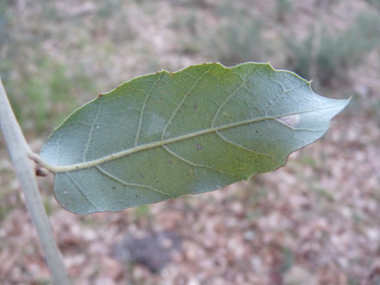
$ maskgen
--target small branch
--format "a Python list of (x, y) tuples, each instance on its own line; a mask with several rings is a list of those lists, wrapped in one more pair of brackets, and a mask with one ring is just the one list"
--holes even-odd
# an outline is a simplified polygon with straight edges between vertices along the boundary
[(11, 107), (2, 83), (0, 78), (0, 125), (13, 163), (25, 197), (25, 201), (32, 221), (36, 229), (40, 244), (48, 266), (52, 276), (53, 283), (65, 285), (70, 284), (60, 252), (54, 238), (52, 230), (41, 199), (36, 180), (34, 166), (28, 154), (32, 153), (24, 137), (20, 127), (14, 114)]

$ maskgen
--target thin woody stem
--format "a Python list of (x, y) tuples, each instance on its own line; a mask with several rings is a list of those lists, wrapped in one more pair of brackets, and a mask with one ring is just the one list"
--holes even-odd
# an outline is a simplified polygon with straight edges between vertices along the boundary
[(48, 218), (41, 199), (35, 176), (35, 172), (33, 163), (29, 156), (31, 152), (30, 148), (26, 141), (21, 129), (13, 112), (0, 77), (0, 124), (10, 155), (12, 161), (23, 192), (25, 197), (25, 201), (33, 224), (37, 232), (38, 238), (49, 269), (51, 273), (53, 283), (65, 285), (70, 284), (62, 258), (54, 237)]

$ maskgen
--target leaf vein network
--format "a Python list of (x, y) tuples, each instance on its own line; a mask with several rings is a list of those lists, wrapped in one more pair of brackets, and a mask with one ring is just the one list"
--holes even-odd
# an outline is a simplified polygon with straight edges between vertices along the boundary
[(98, 106), (98, 108), (97, 113), (95, 117), (92, 125), (91, 126), (90, 131), (88, 137), (87, 144), (86, 142), (85, 148), (83, 152), (83, 161), (86, 161), (87, 153), (92, 139), (95, 126), (100, 116), (101, 104), (102, 106), (101, 102)]
[(190, 165), (196, 170), (196, 168), (200, 168), (209, 169), (213, 171), (215, 171), (219, 173), (232, 176), (237, 177), (236, 174), (235, 174), (228, 172), (223, 171), (209, 166), (198, 164), (194, 163), (183, 158), (171, 150), (165, 145), (163, 145), (163, 148), (170, 154), (176, 158)]
[(98, 210), (97, 206), (89, 199), (83, 190), (73, 177), (68, 173), (70, 172), (65, 172), (64, 174), (68, 176), (68, 177), (74, 185), (85, 198), (94, 208)]
[(246, 78), (245, 79), (241, 78), (242, 79), (242, 83), (232, 92), (226, 98), (219, 106), (213, 118), (211, 125), (213, 127), (215, 126), (215, 122), (220, 113), (222, 109), (227, 103), (240, 89), (244, 87), (244, 86), (247, 82), (252, 76), (260, 71), (263, 67), (262, 65), (261, 67), (260, 67), (256, 69)]
[(189, 89), (184, 95), (182, 99), (173, 113), (169, 119), (162, 133), (161, 138), (163, 140), (165, 134), (173, 119), (176, 115), (187, 98), (191, 93), (191, 92), (197, 85), (200, 80), (207, 74), (208, 74), (211, 68), (211, 66), (209, 69), (205, 71), (202, 75), (197, 78), (193, 84)]
[(136, 133), (134, 145), (135, 147), (138, 146), (138, 141), (140, 136), (142, 124), (143, 122), (143, 118), (145, 111), (145, 107), (146, 109), (147, 102), (151, 95), (157, 84), (160, 80), (162, 75), (162, 73), (160, 73), (158, 78), (157, 79), (153, 84), (150, 90), (149, 91), (146, 95), (141, 109), (140, 114), (139, 121)]
[[(126, 187), (135, 187), (147, 189), (162, 195), (166, 197), (170, 197), (169, 195), (154, 188), (148, 185), (144, 185), (140, 184), (132, 183), (125, 182), (125, 181), (117, 177), (101, 168), (98, 164), (96, 167), (96, 169), (104, 175), (113, 180)], [(127, 192), (125, 194), (129, 196)]]

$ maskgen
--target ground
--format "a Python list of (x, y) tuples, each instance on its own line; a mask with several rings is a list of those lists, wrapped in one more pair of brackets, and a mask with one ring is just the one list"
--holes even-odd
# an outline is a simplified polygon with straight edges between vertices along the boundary
[[(202, 0), (118, 1), (39, 1), (19, 0), (0, 3), (0, 74), (31, 148), (37, 152), (50, 132), (72, 111), (89, 100), (136, 76), (163, 69), (175, 71), (195, 63), (218, 61), (230, 66), (245, 61), (270, 61), (275, 68), (293, 70), (310, 80), (316, 92), (331, 98), (352, 98), (349, 106), (332, 121), (330, 130), (322, 139), (292, 154), (286, 166), (270, 173), (254, 176), (248, 183), (243, 181), (214, 192), (172, 200), (113, 213), (100, 213), (84, 216), (75, 215), (62, 209), (53, 196), (52, 176), (38, 179), (47, 212), (70, 277), (74, 284), (354, 284), (378, 284), (380, 280), (380, 92), (380, 62), (379, 1), (340, 0), (328, 1), (301, 0), (233, 1)], [(5, 284), (50, 284), (50, 276), (41, 254), (36, 235), (23, 202), (23, 196), (13, 172), (3, 137), (0, 137), (0, 265), (0, 283)], [(164, 248), (171, 249), (171, 262), (164, 258), (156, 261), (163, 266), (154, 267), (131, 249), (142, 242), (153, 244), (162, 232)], [(166, 255), (157, 250), (159, 258)]]

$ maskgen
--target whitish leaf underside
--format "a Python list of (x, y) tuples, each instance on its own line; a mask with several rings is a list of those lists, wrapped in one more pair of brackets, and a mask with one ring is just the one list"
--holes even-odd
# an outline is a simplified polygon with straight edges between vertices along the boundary
[(243, 179), (247, 179), (252, 174), (272, 171), (285, 164), (288, 154), (320, 138), (328, 129), (330, 120), (347, 105), (348, 100), (335, 100), (322, 97), (313, 93), (308, 82), (291, 72), (274, 70), (269, 64), (248, 63), (229, 68), (215, 63), (192, 66), (175, 73), (163, 71), (134, 79), (84, 105), (67, 118), (50, 136), (41, 150), (41, 158), (57, 168), (54, 187), (56, 196), (63, 207), (75, 213), (84, 214), (100, 211), (116, 211), (126, 208), (178, 197), (185, 194), (196, 194), (214, 190)]

